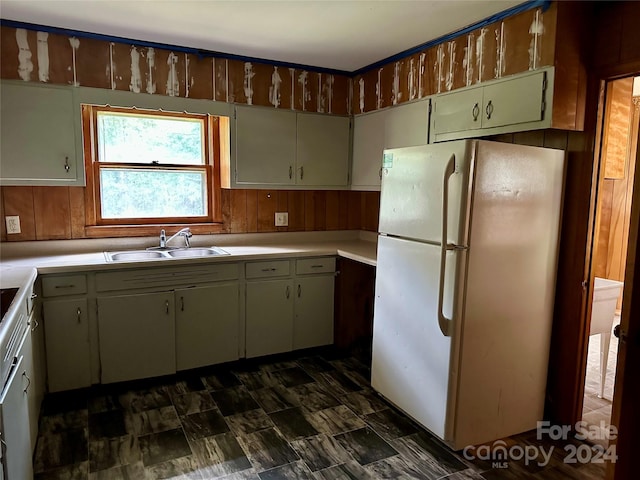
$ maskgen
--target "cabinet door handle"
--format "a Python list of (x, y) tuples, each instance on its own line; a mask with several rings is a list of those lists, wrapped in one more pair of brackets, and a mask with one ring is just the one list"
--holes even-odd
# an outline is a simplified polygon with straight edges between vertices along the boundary
[(289, 299), (290, 297), (290, 287), (291, 286), (287, 285), (286, 290), (286, 298)]
[(185, 297), (181, 296), (181, 311), (183, 311), (184, 313), (185, 307), (184, 298)]
[(292, 167), (290, 164), (289, 169), (289, 179), (292, 179), (293, 172)]
[(302, 285), (298, 284), (297, 289), (297, 295), (299, 299), (301, 296), (301, 286)]
[(472, 110), (473, 121), (477, 121), (479, 114), (479, 104), (476, 102)]
[(78, 307), (77, 310), (77, 321), (79, 325), (81, 322), (81, 315), (82, 313), (80, 307)]
[(381, 181), (382, 179), (383, 167), (380, 167), (379, 172), (379, 177)]
[(169, 314), (169, 302), (167, 299), (165, 302), (165, 306), (166, 314)]
[(28, 382), (26, 387), (25, 387), (24, 391), (25, 395), (27, 393), (31, 383), (31, 381), (27, 374), (26, 375), (26, 371), (24, 371), (22, 375), (26, 378), (27, 382)]
[(34, 324), (31, 329), (32, 333), (33, 332), (38, 328), (39, 324), (38, 320), (34, 317)]
[(303, 180), (304, 172), (304, 168), (302, 165), (300, 168), (300, 180)]
[(486, 118), (489, 119), (490, 119), (494, 109), (494, 106), (492, 105), (492, 101), (490, 100), (486, 107), (485, 111), (486, 113)]
[(67, 173), (71, 172), (70, 171), (69, 158), (68, 156), (65, 156), (65, 163), (64, 168)]

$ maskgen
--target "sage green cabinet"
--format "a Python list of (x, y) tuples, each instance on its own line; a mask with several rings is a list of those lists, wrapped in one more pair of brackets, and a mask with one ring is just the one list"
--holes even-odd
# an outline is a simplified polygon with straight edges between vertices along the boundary
[(382, 110), (360, 115), (354, 117), (353, 145), (351, 190), (380, 190), (382, 170), (382, 160), (385, 136), (385, 121), (389, 110)]
[(179, 289), (175, 291), (176, 311), (175, 315), (176, 355), (176, 365), (178, 371), (236, 360), (239, 358), (238, 350), (239, 334), (238, 322), (239, 316), (239, 287), (237, 282), (198, 287)]
[(350, 124), (350, 119), (346, 117), (327, 115), (323, 114), (299, 113), (297, 117), (296, 168), (296, 185), (315, 187), (327, 186), (340, 187), (346, 187), (349, 180)]
[(101, 363), (101, 383), (110, 383), (172, 374), (176, 372), (176, 354), (174, 308), (174, 292), (157, 292), (128, 295), (123, 295), (97, 298), (100, 359)]
[(334, 340), (334, 277), (333, 273), (329, 275), (315, 275), (296, 278), (295, 315), (293, 329), (293, 350), (333, 344)]
[(91, 363), (87, 298), (63, 298), (55, 300), (47, 300), (43, 303), (46, 353), (48, 378), (48, 392), (55, 392), (91, 386)]
[(430, 98), (426, 98), (410, 103), (406, 103), (390, 108), (385, 118), (384, 149), (423, 145), (428, 143), (429, 135), (429, 128)]
[(350, 121), (348, 117), (298, 112), (265, 107), (245, 106), (235, 106), (235, 159), (229, 172), (231, 177), (229, 185), (236, 188), (266, 188), (283, 187), (304, 188), (308, 187), (321, 188), (346, 188), (349, 179), (350, 137)]
[(466, 88), (434, 96), (431, 126), (431, 138), (434, 142), (546, 128), (550, 128), (552, 107), (554, 69), (551, 67), (489, 82), (480, 86)]
[(295, 184), (294, 171), (296, 164), (296, 113), (292, 111), (258, 107), (236, 106), (236, 145), (235, 180), (237, 184), (244, 184), (291, 185)]
[(2, 81), (0, 88), (0, 135), (2, 139), (0, 146), (0, 157), (2, 161), (0, 172), (0, 185), (84, 185), (84, 172), (81, 154), (76, 153), (78, 133), (75, 116), (80, 116), (80, 111), (75, 111), (72, 87), (45, 85), (33, 82)]
[(293, 280), (288, 279), (253, 281), (248, 281), (246, 287), (246, 357), (249, 358), (291, 351), (293, 347), (293, 306), (294, 302), (293, 287)]

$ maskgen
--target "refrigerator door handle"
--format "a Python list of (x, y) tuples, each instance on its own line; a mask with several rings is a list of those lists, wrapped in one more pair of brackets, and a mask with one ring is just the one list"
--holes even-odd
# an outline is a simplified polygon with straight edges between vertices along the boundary
[(443, 183), (442, 218), (442, 226), (441, 230), (442, 234), (441, 248), (440, 269), (438, 300), (438, 321), (441, 332), (445, 336), (451, 336), (452, 332), (452, 319), (446, 317), (443, 312), (444, 285), (445, 281), (446, 261), (446, 255), (448, 250), (456, 251), (459, 247), (448, 243), (448, 236), (447, 232), (448, 220), (448, 202), (449, 180), (455, 171), (455, 154), (452, 154), (445, 168)]

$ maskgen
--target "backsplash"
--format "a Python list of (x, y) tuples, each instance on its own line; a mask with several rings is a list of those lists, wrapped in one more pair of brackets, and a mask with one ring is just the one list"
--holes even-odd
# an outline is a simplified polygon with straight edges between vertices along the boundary
[[(216, 233), (247, 233), (289, 231), (365, 230), (377, 232), (380, 192), (340, 191), (264, 190), (230, 190), (222, 189), (222, 207), (223, 223), (215, 228)], [(94, 238), (85, 230), (84, 187), (52, 187), (6, 186), (0, 188), (0, 219), (7, 215), (20, 215), (21, 233), (7, 235), (5, 222), (1, 222), (1, 241), (19, 241)], [(274, 216), (276, 211), (289, 213), (289, 227), (274, 227)]]

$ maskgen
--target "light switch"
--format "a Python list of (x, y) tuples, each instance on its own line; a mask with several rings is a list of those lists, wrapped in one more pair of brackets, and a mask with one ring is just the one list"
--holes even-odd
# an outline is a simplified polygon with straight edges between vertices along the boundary
[(5, 218), (7, 234), (17, 234), (21, 233), (20, 223), (20, 219), (19, 216), (6, 216)]
[(276, 212), (275, 215), (275, 226), (288, 226), (288, 212)]

